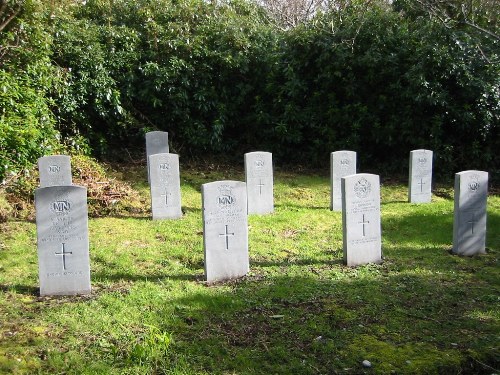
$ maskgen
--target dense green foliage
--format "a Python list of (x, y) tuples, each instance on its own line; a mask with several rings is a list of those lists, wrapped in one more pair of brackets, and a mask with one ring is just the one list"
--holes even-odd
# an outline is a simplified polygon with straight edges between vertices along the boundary
[[(141, 152), (144, 142), (144, 133), (150, 130), (169, 131), (173, 150), (185, 156), (212, 155), (226, 152), (240, 159), (242, 152), (260, 149), (272, 151), (279, 162), (307, 162), (311, 165), (326, 166), (329, 152), (340, 149), (351, 149), (360, 152), (361, 168), (403, 173), (410, 149), (426, 148), (435, 150), (437, 172), (448, 175), (468, 168), (489, 170), (493, 175), (500, 170), (500, 159), (496, 151), (500, 146), (500, 44), (498, 39), (461, 23), (443, 24), (431, 19), (411, 2), (353, 1), (350, 6), (324, 13), (292, 29), (284, 30), (275, 25), (260, 7), (249, 1), (155, 0), (89, 0), (84, 4), (61, 0), (45, 5), (33, 0), (26, 2), (26, 21), (20, 14), (9, 30), (0, 33), (2, 45), (14, 42), (19, 33), (26, 41), (24, 45), (4, 52), (0, 61), (2, 114), (0, 125), (0, 180), (10, 169), (19, 169), (47, 150), (48, 139), (55, 140), (54, 123), (64, 139), (86, 139), (95, 155), (123, 155), (123, 149)], [(474, 16), (480, 26), (488, 26), (488, 8), (479, 8)], [(11, 133), (25, 128), (33, 135), (27, 143), (21, 131), (12, 138)], [(12, 58), (22, 58), (23, 64), (11, 64)], [(14, 152), (23, 155), (12, 162)]]
[(55, 123), (50, 107), (49, 90), (54, 84), (56, 78), (54, 70), (50, 61), (50, 53), (51, 39), (50, 34), (43, 30), (43, 24), (40, 18), (41, 7), (37, 4), (27, 0), (23, 8), (16, 8), (10, 1), (6, 5), (5, 10), (0, 11), (0, 22), (2, 26), (11, 14), (17, 14), (0, 33), (0, 182), (6, 176), (7, 172), (29, 167), (39, 157), (52, 151), (58, 144), (57, 133), (54, 127)]

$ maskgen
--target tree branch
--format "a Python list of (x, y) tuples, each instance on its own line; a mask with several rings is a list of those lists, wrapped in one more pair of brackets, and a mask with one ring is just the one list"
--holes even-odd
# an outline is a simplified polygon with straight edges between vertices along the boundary
[[(21, 8), (19, 8), (15, 10), (14, 11), (4, 22), (0, 24), (0, 32), (2, 32), (5, 27), (16, 17), (19, 12), (20, 12)], [(5, 5), (6, 3), (2, 4)], [(3, 12), (3, 9), (2, 10)]]

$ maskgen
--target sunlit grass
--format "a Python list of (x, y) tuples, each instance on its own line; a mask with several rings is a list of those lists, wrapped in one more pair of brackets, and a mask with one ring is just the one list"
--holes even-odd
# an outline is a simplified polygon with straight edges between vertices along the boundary
[[(153, 221), (148, 217), (109, 217), (89, 220), (93, 294), (84, 297), (38, 298), (38, 270), (36, 252), (36, 232), (34, 223), (16, 221), (0, 224), (0, 373), (141, 374), (270, 374), (361, 373), (476, 373), (498, 367), (498, 334), (500, 327), (498, 254), (500, 247), (500, 196), (489, 196), (487, 255), (470, 258), (451, 256), (453, 205), (451, 187), (442, 188), (431, 204), (417, 205), (407, 203), (406, 186), (383, 184), (381, 201), (384, 263), (350, 268), (342, 265), (342, 230), (341, 213), (329, 211), (329, 180), (323, 176), (276, 172), (275, 212), (267, 216), (249, 216), (250, 274), (243, 279), (209, 286), (203, 280), (203, 256), (200, 184), (223, 178), (242, 179), (242, 172), (184, 170), (182, 180), (183, 219), (173, 221)], [(145, 198), (149, 193), (142, 171), (133, 169), (126, 177), (116, 171), (117, 178), (126, 178)], [(369, 360), (373, 366), (369, 371), (362, 368), (362, 360)]]

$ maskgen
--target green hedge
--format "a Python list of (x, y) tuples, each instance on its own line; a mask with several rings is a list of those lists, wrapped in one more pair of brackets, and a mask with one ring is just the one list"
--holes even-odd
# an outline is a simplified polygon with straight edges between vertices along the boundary
[[(47, 42), (41, 57), (50, 57), (51, 67), (41, 73), (47, 75), (42, 91), (25, 78), (26, 70), (4, 72), (6, 83), (23, 88), (24, 102), (35, 103), (3, 114), (3, 129), (12, 129), (26, 117), (30, 126), (53, 137), (53, 120), (64, 139), (83, 135), (97, 156), (123, 155), (123, 147), (142, 155), (145, 131), (164, 130), (169, 132), (173, 150), (187, 157), (227, 154), (239, 161), (243, 152), (259, 149), (273, 151), (277, 163), (300, 163), (309, 166), (327, 167), (329, 152), (340, 149), (358, 150), (362, 170), (396, 173), (405, 172), (409, 150), (428, 147), (436, 152), (436, 169), (447, 175), (469, 168), (484, 169), (494, 174), (499, 171), (500, 160), (495, 151), (500, 147), (500, 72), (497, 40), (462, 27), (449, 28), (424, 16), (410, 7), (411, 2), (397, 1), (391, 6), (384, 1), (358, 2), (342, 10), (323, 14), (293, 29), (282, 30), (255, 4), (248, 1), (156, 0), (89, 0), (84, 4), (64, 1), (33, 11), (32, 23), (43, 27)], [(1, 162), (9, 156), (14, 146), (24, 154), (26, 145), (6, 143), (7, 135), (2, 134), (6, 150)], [(36, 152), (27, 151), (31, 160), (44, 149), (35, 147)], [(47, 105), (52, 109), (49, 116), (41, 116)], [(20, 116), (28, 107), (35, 112)], [(9, 94), (0, 100), (9, 101)]]

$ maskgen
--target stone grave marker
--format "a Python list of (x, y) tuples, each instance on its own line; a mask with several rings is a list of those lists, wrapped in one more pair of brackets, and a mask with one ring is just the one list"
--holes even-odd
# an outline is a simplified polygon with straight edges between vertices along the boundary
[(268, 152), (252, 152), (244, 154), (245, 173), (247, 189), (248, 209), (248, 214), (263, 214), (272, 213), (274, 210), (273, 185), (273, 173), (272, 154)]
[(40, 188), (36, 189), (35, 194), (37, 238), (39, 269), (40, 295), (64, 295), (87, 294), (91, 292), (90, 277), (87, 202), (87, 191), (84, 187), (74, 186), (59, 186)]
[(409, 175), (409, 180), (408, 199), (410, 203), (430, 203), (431, 201), (432, 174), (433, 152), (429, 150), (420, 149), (422, 150), (414, 150), (410, 152)]
[(487, 209), (488, 181), (488, 173), (483, 171), (469, 170), (456, 173), (455, 177), (454, 198), (454, 214), (453, 237), (453, 252), (456, 254), (469, 256), (486, 253), (485, 249), (486, 235)]
[(38, 159), (38, 167), (39, 171), (40, 187), (61, 186), (68, 186), (72, 185), (72, 177), (70, 156), (65, 155), (54, 155), (50, 156), (45, 156)]
[(330, 156), (331, 192), (330, 210), (335, 211), (341, 211), (342, 209), (341, 178), (356, 173), (356, 164), (357, 154), (353, 151), (347, 151), (342, 151), (332, 152)]
[(180, 178), (179, 169), (179, 156), (176, 154), (164, 153), (149, 155), (150, 177), (150, 185), (152, 214), (153, 220), (162, 219), (174, 219), (182, 217), (181, 204)]
[(217, 181), (202, 185), (203, 228), (205, 271), (205, 277), (208, 282), (220, 281), (243, 276), (247, 274), (249, 270), (248, 239), (247, 204), (246, 183), (237, 181)]
[(382, 261), (381, 242), (380, 201), (380, 184), (378, 175), (368, 174), (356, 174), (341, 178), (342, 195), (343, 249), (344, 257), (344, 263), (350, 266), (355, 266), (370, 263), (379, 263)]
[(160, 131), (154, 131), (146, 133), (146, 154), (147, 164), (148, 178), (148, 182), (150, 182), (149, 160), (149, 156), (154, 154), (165, 153), (169, 153), (168, 132)]

